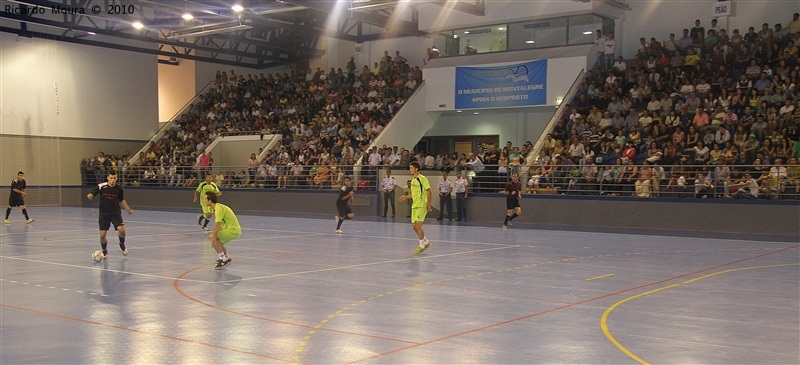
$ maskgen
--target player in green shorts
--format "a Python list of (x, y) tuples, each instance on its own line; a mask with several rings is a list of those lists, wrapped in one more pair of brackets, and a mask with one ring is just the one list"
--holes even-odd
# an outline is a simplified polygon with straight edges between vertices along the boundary
[(217, 202), (217, 195), (212, 192), (206, 192), (205, 197), (207, 205), (214, 211), (215, 221), (214, 231), (209, 236), (210, 241), (212, 246), (218, 254), (219, 258), (214, 269), (219, 270), (230, 263), (232, 261), (224, 245), (241, 236), (241, 227), (237, 218), (233, 211), (227, 206)]
[[(217, 185), (211, 180), (213, 179), (212, 174), (208, 173), (204, 182), (200, 182), (194, 193), (194, 202), (198, 202), (198, 196), (199, 194), (201, 210), (203, 214), (198, 217), (198, 225), (202, 224), (202, 228), (205, 232), (209, 230), (207, 226), (209, 224), (209, 220), (213, 211), (206, 203), (205, 196), (206, 192), (212, 192), (221, 197), (222, 194)], [(206, 221), (202, 223), (204, 219)]]
[(426, 237), (422, 226), (427, 214), (431, 209), (430, 203), (432, 196), (428, 179), (419, 173), (420, 165), (417, 161), (412, 161), (409, 167), (409, 172), (412, 174), (410, 194), (400, 197), (400, 201), (404, 201), (407, 199), (412, 199), (411, 220), (413, 230), (417, 233), (419, 240), (419, 245), (413, 253), (418, 254), (424, 252), (431, 244)]

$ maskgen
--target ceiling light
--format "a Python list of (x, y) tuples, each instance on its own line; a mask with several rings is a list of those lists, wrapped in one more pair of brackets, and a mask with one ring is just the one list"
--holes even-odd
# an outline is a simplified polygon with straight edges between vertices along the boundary
[(467, 31), (464, 31), (464, 34), (468, 34), (471, 32)]
[(142, 29), (144, 26), (141, 22), (137, 21), (133, 23), (132, 26), (137, 29)]
[(459, 113), (462, 113), (462, 110), (458, 110), (455, 112)]
[(581, 33), (584, 35), (590, 35), (594, 32), (590, 31), (585, 31)]
[(242, 5), (236, 4), (231, 7), (231, 9), (235, 12), (241, 12), (245, 9), (241, 6)]
[(455, 39), (459, 38), (458, 37), (458, 35), (454, 34), (453, 37)]
[(497, 27), (499, 28), (497, 29), (501, 31), (506, 29), (503, 27)]
[(528, 40), (526, 41), (525, 42), (525, 43), (529, 44), (533, 44), (536, 42), (533, 40)]
[(186, 20), (192, 20), (194, 18), (192, 14), (188, 13), (184, 13), (182, 16), (183, 19)]
[(472, 114), (476, 115), (479, 115), (479, 112), (475, 112)]
[(87, 34), (90, 35), (96, 35), (96, 33), (94, 32), (88, 31)]

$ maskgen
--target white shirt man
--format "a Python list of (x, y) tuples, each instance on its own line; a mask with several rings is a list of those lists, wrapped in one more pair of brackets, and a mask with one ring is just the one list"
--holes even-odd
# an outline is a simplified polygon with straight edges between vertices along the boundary
[(445, 215), (450, 219), (452, 219), (452, 208), (451, 195), (453, 188), (453, 184), (448, 178), (447, 173), (444, 173), (442, 181), (440, 181), (438, 185), (439, 199), (439, 208), (440, 212), (437, 220), (442, 220)]
[(474, 155), (470, 152), (470, 161), (466, 163), (468, 164), (466, 165), (471, 166), (472, 170), (474, 170), (476, 174), (480, 174), (485, 168), (485, 167), (482, 161), (479, 157)]
[(457, 211), (458, 213), (456, 221), (466, 221), (465, 200), (467, 198), (468, 188), (468, 182), (463, 176), (460, 170), (457, 174), (457, 177), (454, 183), (454, 188), (456, 195)]
[(396, 188), (397, 184), (395, 178), (391, 175), (391, 171), (387, 171), (386, 176), (381, 182), (381, 191), (383, 192), (384, 200), (384, 208), (382, 217), (386, 217), (389, 205), (390, 203), (392, 208), (392, 213), (391, 217), (394, 218), (395, 214), (395, 202), (394, 192)]

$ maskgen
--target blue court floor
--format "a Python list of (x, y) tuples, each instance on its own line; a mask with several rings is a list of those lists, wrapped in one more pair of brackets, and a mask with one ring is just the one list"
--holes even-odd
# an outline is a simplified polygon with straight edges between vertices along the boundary
[(12, 222), (0, 231), (0, 363), (5, 364), (462, 364), (637, 364), (799, 364), (800, 358), (800, 252), (798, 239), (777, 241), (723, 237), (692, 237), (629, 232), (593, 232), (513, 227), (508, 229), (426, 220), (425, 231), (433, 244), (426, 253), (413, 255), (417, 240), (406, 219), (357, 218), (343, 224), (344, 235), (334, 235), (334, 217), (282, 217), (239, 214), (244, 235), (228, 245), (233, 262), (221, 271), (212, 270), (216, 255), (196, 222), (197, 212), (137, 211), (125, 216), (130, 254), (123, 258), (114, 231), (109, 232), (109, 259), (95, 264), (89, 256), (99, 248), (96, 209), (72, 207), (28, 207), (36, 222), (25, 224), (18, 210), (12, 211)]

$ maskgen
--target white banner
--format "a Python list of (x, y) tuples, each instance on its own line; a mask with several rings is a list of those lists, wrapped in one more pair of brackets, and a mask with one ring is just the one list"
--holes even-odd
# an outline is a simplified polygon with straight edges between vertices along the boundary
[(732, 16), (732, 1), (719, 1), (713, 3), (712, 10), (712, 17)]

